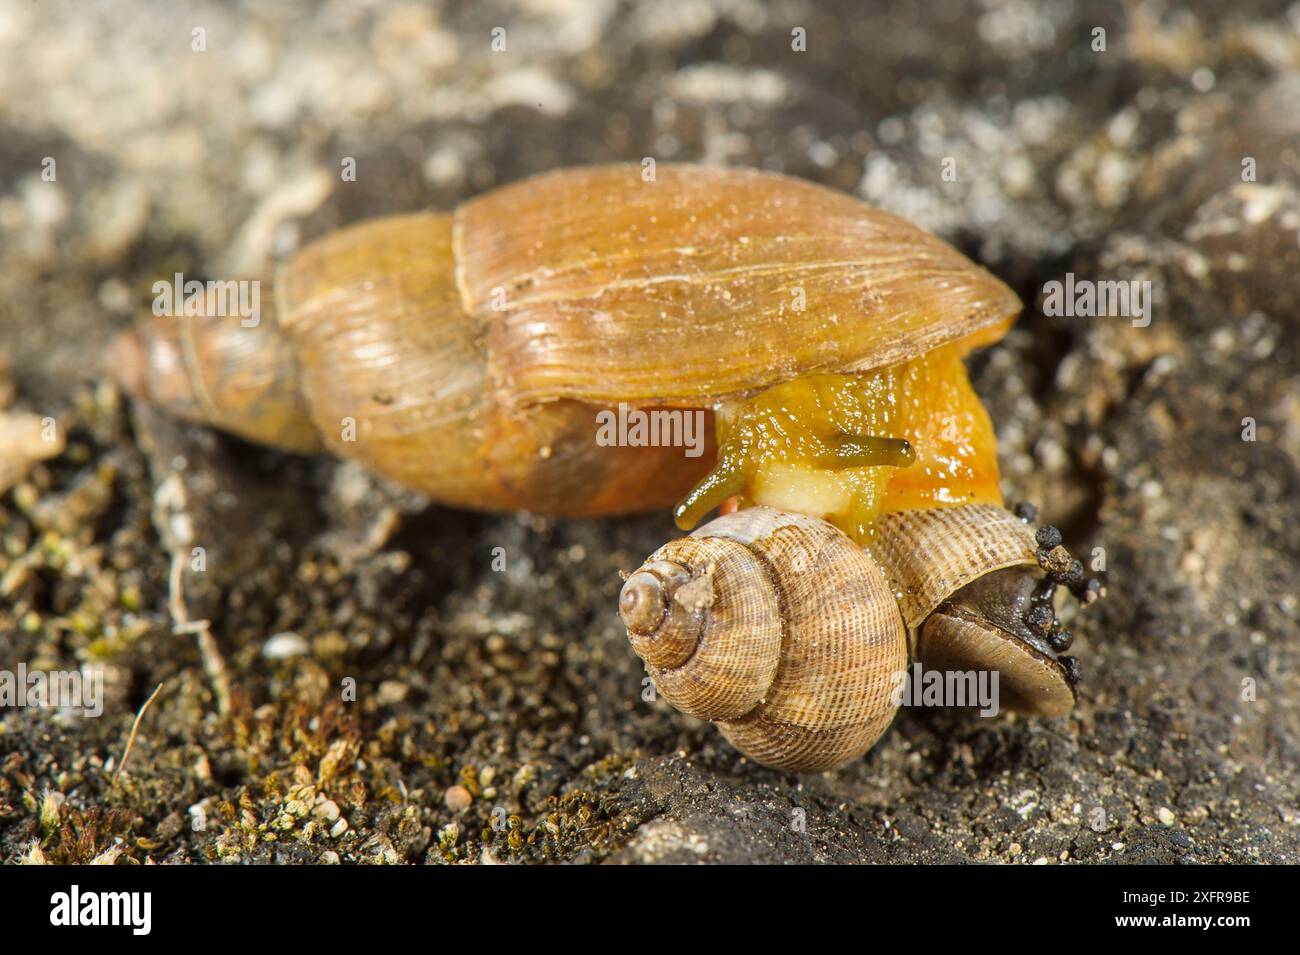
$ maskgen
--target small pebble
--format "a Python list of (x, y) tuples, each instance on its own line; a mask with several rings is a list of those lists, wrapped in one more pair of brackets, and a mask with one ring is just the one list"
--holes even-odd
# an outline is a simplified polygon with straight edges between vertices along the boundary
[(1062, 536), (1060, 530), (1053, 526), (1047, 525), (1038, 529), (1036, 533), (1036, 541), (1039, 546), (1044, 548), (1050, 550), (1058, 546), (1062, 543)]
[(309, 647), (305, 639), (295, 632), (283, 632), (273, 636), (267, 640), (263, 647), (263, 656), (268, 659), (286, 659), (304, 655), (308, 652)]
[(462, 812), (472, 804), (472, 796), (468, 789), (461, 785), (453, 785), (447, 789), (444, 797), (447, 808), (455, 812)]
[(1058, 544), (1049, 550), (1040, 548), (1036, 556), (1041, 567), (1054, 578), (1063, 581), (1068, 575), (1075, 561), (1064, 546)]
[(1055, 621), (1054, 614), (1052, 608), (1045, 606), (1039, 606), (1030, 609), (1026, 614), (1026, 620), (1029, 626), (1036, 631), (1044, 634), (1048, 632)]

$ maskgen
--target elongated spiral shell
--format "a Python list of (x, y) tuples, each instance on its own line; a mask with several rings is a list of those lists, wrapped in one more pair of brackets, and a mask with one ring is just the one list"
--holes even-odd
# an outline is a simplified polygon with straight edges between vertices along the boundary
[[(936, 237), (882, 210), (813, 184), (758, 171), (661, 164), (650, 181), (639, 165), (597, 166), (553, 172), (491, 191), (446, 214), (422, 212), (357, 223), (314, 241), (278, 269), (273, 283), (259, 284), (260, 318), (254, 323), (222, 318), (223, 309), (186, 302), (183, 313), (155, 315), (117, 340), (112, 369), (130, 393), (258, 442), (310, 453), (324, 448), (449, 506), (580, 516), (668, 507), (705, 477), (714, 459), (714, 408), (807, 375), (868, 371), (908, 361), (945, 345), (971, 347), (997, 340), (1022, 306), (1010, 288)], [(606, 441), (599, 436), (598, 415), (624, 409), (670, 412), (699, 425), (695, 441)]]
[(631, 640), (661, 694), (680, 711), (715, 722), (731, 744), (759, 762), (774, 768), (805, 772), (828, 770), (860, 756), (882, 735), (897, 709), (892, 694), (906, 662), (906, 636), (899, 610), (874, 560), (841, 532), (818, 519), (757, 507), (720, 518), (661, 548), (625, 582), (619, 606)]

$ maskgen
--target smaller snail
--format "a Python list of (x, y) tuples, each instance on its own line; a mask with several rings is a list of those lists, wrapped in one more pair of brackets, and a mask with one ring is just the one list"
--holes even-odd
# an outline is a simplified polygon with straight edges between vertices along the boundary
[(906, 633), (893, 596), (871, 557), (831, 524), (805, 516), (756, 507), (714, 520), (691, 535), (666, 544), (624, 583), (619, 606), (635, 651), (645, 661), (659, 691), (681, 712), (715, 722), (731, 743), (767, 766), (808, 771), (830, 768), (864, 753), (882, 734), (894, 716), (891, 675), (906, 666)]
[(1065, 583), (1086, 603), (1096, 591), (1063, 555), (1057, 531), (1036, 536), (1028, 524), (1000, 507), (980, 504), (892, 513), (877, 519), (875, 540), (865, 549), (823, 520), (759, 506), (723, 516), (660, 548), (624, 582), (618, 605), (631, 642), (664, 698), (681, 712), (715, 722), (731, 744), (767, 767), (800, 772), (828, 771), (864, 754), (885, 731), (899, 706), (897, 689), (910, 658), (941, 670), (998, 670), (1002, 707), (1038, 715), (1061, 715), (1074, 707), (1077, 676), (1072, 658), (1058, 656), (1071, 642), (1051, 611), (1056, 584)]

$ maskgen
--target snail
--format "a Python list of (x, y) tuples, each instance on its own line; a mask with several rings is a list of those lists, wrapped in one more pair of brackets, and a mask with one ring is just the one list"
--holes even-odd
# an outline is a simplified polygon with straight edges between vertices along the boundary
[[(1012, 290), (938, 238), (895, 216), (806, 181), (757, 171), (660, 164), (652, 177), (630, 164), (561, 170), (503, 187), (444, 212), (390, 216), (347, 227), (311, 243), (277, 269), (268, 306), (253, 322), (215, 315), (210, 302), (147, 320), (116, 339), (112, 370), (130, 394), (249, 439), (296, 452), (332, 451), (451, 507), (575, 516), (618, 514), (673, 506), (676, 523), (688, 532), (717, 507), (742, 507), (658, 551), (624, 586), (619, 603), (634, 646), (671, 703), (718, 724), (737, 746), (767, 765), (803, 771), (834, 767), (866, 751), (890, 721), (876, 679), (908, 659), (998, 666), (1019, 706), (1033, 712), (1058, 713), (1073, 705), (1073, 665), (1057, 658), (1068, 642), (1052, 613), (1050, 588), (1061, 581), (1085, 599), (1097, 592), (1055, 540), (1035, 541), (1026, 524), (1002, 509), (992, 424), (965, 374), (964, 355), (1003, 336), (1022, 306)], [(710, 437), (698, 456), (668, 442), (602, 441), (598, 421), (629, 408), (695, 415)], [(815, 569), (791, 571), (791, 555)]]
[[(890, 214), (809, 182), (755, 171), (659, 164), (652, 182), (637, 165), (599, 166), (544, 174), (473, 198), (452, 212), (389, 216), (343, 228), (308, 245), (279, 267), (256, 322), (206, 313), (204, 301), (187, 301), (183, 314), (155, 315), (118, 337), (111, 349), (110, 368), (130, 394), (253, 441), (303, 453), (328, 449), (444, 504), (478, 510), (526, 510), (560, 516), (619, 514), (677, 505), (677, 521), (684, 529), (737, 493), (778, 508), (822, 515), (861, 536), (882, 506), (920, 506), (947, 492), (920, 480), (885, 481), (893, 466), (911, 461), (904, 474), (948, 471), (973, 500), (1000, 500), (990, 461), (991, 427), (963, 372), (961, 354), (1000, 335), (1020, 306), (1012, 291), (934, 236)], [(691, 457), (680, 447), (598, 442), (598, 415), (621, 407), (699, 412), (722, 440)]]
[(1060, 655), (1072, 642), (1052, 611), (1055, 588), (1064, 583), (1086, 604), (1098, 593), (1061, 545), (1054, 527), (1034, 532), (1026, 521), (990, 503), (886, 513), (877, 519), (872, 543), (864, 549), (828, 522), (760, 506), (725, 515), (660, 548), (624, 582), (618, 606), (630, 640), (660, 694), (679, 711), (714, 723), (736, 748), (767, 767), (812, 773), (836, 768), (864, 754), (884, 732), (897, 712), (909, 658), (941, 671), (997, 670), (1000, 707), (1041, 716), (1063, 715), (1073, 707), (1078, 676), (1073, 658)]

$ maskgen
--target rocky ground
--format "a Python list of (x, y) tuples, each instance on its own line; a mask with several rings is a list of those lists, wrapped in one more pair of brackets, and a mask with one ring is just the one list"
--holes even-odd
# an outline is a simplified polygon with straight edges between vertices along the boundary
[[(429, 5), (0, 1), (0, 352), (7, 358), (0, 403), (59, 419), (67, 445), (0, 498), (0, 668), (102, 670), (106, 712), (95, 720), (35, 708), (0, 710), (0, 857), (7, 861), (245, 861), (1300, 862), (1300, 474), (1300, 6), (1277, 3), (759, 3), (742, 0), (523, 0)], [(868, 757), (832, 775), (796, 778), (753, 766), (705, 726), (640, 698), (642, 672), (613, 613), (619, 575), (674, 533), (667, 514), (595, 522), (473, 515), (428, 506), (334, 462), (272, 453), (129, 406), (101, 371), (107, 341), (145, 306), (156, 278), (255, 272), (336, 224), (391, 211), (443, 206), (537, 170), (643, 156), (763, 167), (807, 177), (902, 213), (948, 238), (1018, 288), (1028, 309), (1006, 341), (972, 361), (973, 377), (998, 426), (1006, 497), (1035, 501), (1076, 552), (1103, 560), (1108, 597), (1074, 623), (1085, 682), (1070, 718), (984, 720), (960, 711), (905, 711)], [(1152, 321), (1044, 316), (1044, 284), (1064, 276), (1153, 282)], [(208, 572), (170, 577), (187, 534), (208, 542)], [(123, 768), (133, 716), (159, 685)], [(342, 157), (356, 159), (357, 182), (339, 182)], [(211, 623), (176, 635), (177, 616)], [(355, 679), (356, 702), (339, 700), (344, 679)]]

